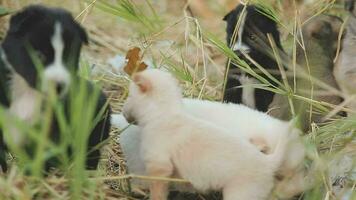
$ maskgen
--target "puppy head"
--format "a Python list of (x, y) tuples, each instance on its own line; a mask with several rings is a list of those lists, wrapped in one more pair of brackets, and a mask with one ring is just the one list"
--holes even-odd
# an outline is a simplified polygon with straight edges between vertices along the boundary
[(336, 51), (339, 33), (343, 22), (342, 21), (339, 17), (328, 15), (320, 15), (313, 18), (309, 21), (307, 22), (303, 28), (303, 34), (304, 40), (307, 40), (315, 42), (324, 47), (324, 50), (329, 52), (333, 54), (333, 56)]
[(170, 74), (166, 72), (161, 71), (157, 69), (149, 69), (133, 75), (132, 77), (132, 81), (129, 87), (129, 94), (128, 98), (125, 103), (123, 109), (123, 113), (126, 119), (131, 122), (135, 119), (139, 119), (140, 116), (145, 113), (154, 105), (158, 105), (158, 107), (163, 109), (175, 107), (179, 106), (181, 99), (181, 91), (179, 87), (176, 79)]
[[(260, 10), (256, 6), (248, 5), (244, 12), (244, 5), (238, 5), (237, 8), (227, 14), (223, 19), (223, 20), (227, 22), (226, 33), (227, 31), (227, 42), (235, 52), (240, 55), (242, 51), (249, 54), (252, 58), (256, 57), (253, 55), (261, 55), (261, 51), (265, 49), (262, 45), (266, 45), (270, 46), (268, 41), (267, 34), (271, 34), (278, 48), (282, 49), (280, 42), (280, 36), (277, 27), (276, 22), (262, 14)], [(232, 45), (233, 36), (236, 26), (240, 19), (240, 25), (236, 31), (237, 34), (235, 42)]]
[[(75, 73), (78, 67), (79, 61), (79, 57), (82, 44), (88, 42), (86, 33), (80, 25), (76, 23), (71, 15), (67, 11), (60, 9), (48, 8), (36, 5), (27, 7), (12, 17), (10, 21), (10, 28), (2, 44), (3, 49), (8, 62), (16, 73), (22, 76), (31, 87), (35, 88), (39, 79), (41, 82), (41, 87), (44, 91), (48, 90), (49, 85), (53, 85), (59, 94), (65, 92), (70, 82), (71, 73)], [(34, 62), (38, 58), (43, 66), (43, 70), (39, 70), (37, 65)]]

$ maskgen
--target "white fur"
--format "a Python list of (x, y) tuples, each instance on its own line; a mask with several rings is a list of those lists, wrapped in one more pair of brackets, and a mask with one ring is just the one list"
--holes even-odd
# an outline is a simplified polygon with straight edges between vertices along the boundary
[[(126, 128), (120, 135), (120, 140), (119, 138), (120, 145), (124, 154), (128, 168), (128, 172), (131, 174), (142, 175), (147, 175), (145, 172), (145, 166), (143, 162), (143, 159), (141, 155), (140, 145), (141, 141), (141, 132), (139, 127), (135, 125), (130, 125), (126, 120), (123, 115), (115, 114), (111, 116), (111, 122), (114, 127)], [(186, 183), (172, 183), (169, 188), (174, 191), (190, 192), (194, 192), (194, 191), (191, 185)], [(150, 181), (143, 181), (134, 178), (130, 180), (131, 186), (133, 190), (138, 189), (148, 189)], [(176, 177), (179, 178), (179, 176)]]
[[(184, 110), (195, 116), (213, 123), (224, 128), (229, 129), (231, 134), (240, 134), (249, 140), (259, 138), (263, 139), (270, 150), (273, 151), (277, 144), (277, 140), (280, 136), (280, 134), (291, 134), (290, 143), (286, 157), (286, 165), (292, 169), (297, 168), (301, 165), (304, 158), (304, 148), (298, 135), (299, 131), (296, 129), (291, 133), (280, 131), (281, 127), (285, 122), (270, 116), (265, 113), (254, 110), (241, 104), (229, 104), (204, 100), (201, 100), (185, 98), (183, 100)], [(136, 125), (131, 125), (121, 133), (120, 141), (124, 150), (126, 146), (131, 144), (124, 142), (127, 137), (134, 137), (140, 131)], [(112, 115), (112, 119), (111, 121), (114, 127), (123, 128), (129, 125), (122, 115)], [(234, 130), (243, 130), (238, 133)]]
[(0, 48), (0, 57), (3, 62), (4, 62), (5, 66), (8, 70), (12, 71), (14, 70), (12, 65), (10, 64), (4, 51), (1, 47), (0, 45), (1, 50)]
[[(25, 80), (13, 70), (12, 66), (7, 62), (6, 55), (3, 53), (2, 57), (5, 61), (6, 66), (13, 71), (10, 83), (11, 93), (11, 103), (9, 111), (12, 115), (25, 122), (32, 125), (36, 119), (36, 113), (40, 113), (41, 103), (41, 96), (39, 92), (29, 86)], [(54, 33), (51, 42), (54, 49), (54, 61), (50, 65), (45, 68), (44, 72), (43, 89), (47, 91), (50, 82), (59, 83), (63, 83), (64, 85), (68, 85), (70, 81), (70, 75), (64, 65), (62, 61), (64, 46), (62, 35), (62, 31), (61, 24), (57, 22), (54, 26)], [(20, 130), (14, 126), (12, 124), (10, 128), (12, 140), (16, 145), (20, 145), (24, 142), (24, 138)]]
[(44, 91), (48, 90), (49, 84), (53, 83), (54, 84), (62, 84), (67, 87), (63, 88), (66, 90), (68, 86), (70, 83), (70, 74), (63, 62), (63, 56), (64, 44), (62, 36), (62, 27), (61, 25), (58, 21), (54, 26), (54, 35), (52, 36), (51, 43), (53, 47), (54, 51), (54, 61), (50, 65), (45, 68), (44, 72), (43, 89)]
[[(290, 130), (284, 130), (283, 127), (287, 122), (274, 118), (262, 112), (250, 108), (241, 104), (234, 104), (230, 103), (228, 104), (203, 100), (184, 99), (184, 107), (186, 111), (202, 119), (209, 121), (227, 129), (233, 134), (243, 134), (241, 135), (249, 140), (260, 138), (264, 140), (266, 145), (270, 148), (270, 151), (274, 151), (277, 145), (278, 138), (283, 137), (280, 135), (290, 135), (289, 139), (290, 139), (289, 143), (288, 154), (286, 154), (286, 162), (282, 168), (299, 168), (299, 165), (303, 162), (304, 156), (304, 148), (299, 137), (300, 132), (296, 129)], [(238, 132), (235, 130), (241, 130)]]
[[(20, 120), (22, 120), (30, 124), (34, 122), (36, 117), (36, 113), (39, 113), (40, 109), (41, 99), (39, 92), (30, 87), (27, 83), (19, 74), (13, 73), (13, 75), (11, 78), (10, 88), (11, 90), (11, 97), (12, 101), (10, 106), (9, 111), (12, 115), (17, 117)], [(16, 129), (16, 125), (11, 125), (10, 130), (11, 132), (12, 142), (17, 145), (21, 145), (24, 141), (23, 142), (24, 138), (20, 130)]]
[[(242, 103), (252, 108), (256, 108), (255, 101), (255, 88), (250, 84), (254, 84), (259, 83), (255, 78), (249, 77), (244, 73), (236, 77), (240, 82), (243, 87), (242, 90)], [(233, 52), (234, 51), (239, 51), (245, 53), (249, 53), (251, 49), (249, 45), (245, 44), (242, 40), (242, 38), (245, 26), (245, 23), (247, 19), (247, 14), (248, 13), (244, 12), (241, 20), (241, 24), (238, 31), (238, 35), (237, 40), (232, 47)]]
[(250, 47), (243, 42), (238, 42), (240, 41), (236, 42), (232, 47), (232, 50), (235, 51), (241, 51), (246, 53), (250, 53), (248, 52), (252, 49)]
[(256, 79), (252, 77), (248, 77), (245, 73), (242, 73), (238, 75), (232, 75), (232, 78), (238, 79), (241, 84), (242, 88), (242, 104), (243, 104), (251, 108), (256, 108), (255, 93), (255, 88), (253, 85), (253, 84), (257, 84), (259, 83)]
[[(289, 135), (284, 133), (290, 131), (290, 123), (281, 123), (278, 131), (279, 137), (275, 150), (268, 155), (262, 153), (240, 134), (229, 133), (229, 129), (217, 126), (210, 122), (196, 117), (183, 110), (180, 91), (175, 80), (167, 73), (156, 70), (147, 70), (138, 74), (143, 81), (141, 86), (139, 81), (130, 85), (130, 95), (124, 106), (124, 116), (136, 119), (141, 129), (141, 135), (140, 152), (145, 164), (145, 170), (148, 175), (168, 177), (178, 174), (183, 178), (189, 180), (198, 191), (217, 190), (223, 190), (224, 200), (249, 199), (266, 199), (270, 193), (273, 186), (275, 173), (282, 163)], [(167, 182), (153, 181), (150, 186), (152, 200), (166, 199), (167, 191)], [(140, 90), (140, 88), (148, 86), (147, 90)], [(242, 132), (239, 128), (234, 132)]]
[(238, 31), (237, 40), (232, 47), (232, 50), (235, 51), (240, 51), (245, 53), (249, 53), (251, 49), (249, 46), (242, 41), (242, 35), (245, 27), (245, 23), (247, 19), (247, 14), (248, 13), (244, 12), (241, 20), (241, 24)]
[[(14, 70), (10, 63), (8, 62), (6, 54), (1, 50), (1, 59), (4, 61), (5, 65), (12, 73), (9, 85), (10, 89), (10, 96), (12, 100), (8, 113), (9, 113), (18, 119), (30, 124), (35, 121), (36, 115), (40, 109), (41, 100), (41, 96), (39, 92), (30, 87), (24, 79), (18, 74)], [(7, 125), (9, 126), (11, 141), (16, 145), (20, 145), (24, 143), (24, 138), (21, 132), (14, 123), (14, 121), (10, 121)]]
[(256, 108), (255, 93), (255, 88), (253, 85), (253, 84), (257, 84), (259, 83), (256, 79), (252, 77), (249, 77), (245, 74), (241, 74), (243, 75), (239, 76), (239, 80), (240, 82), (243, 87), (242, 94), (242, 103), (246, 105), (251, 108)]
[[(217, 102), (188, 99), (183, 99), (184, 110), (191, 114), (205, 120), (227, 129), (233, 134), (239, 134), (250, 141), (262, 141), (262, 144), (256, 142), (255, 145), (261, 150), (267, 147), (268, 151), (273, 151), (277, 145), (277, 141), (281, 134), (288, 134), (288, 132), (281, 132), (280, 129), (285, 122), (272, 117), (266, 114), (249, 108), (243, 105), (235, 104), (226, 104)], [(303, 179), (304, 177), (303, 165), (304, 155), (304, 147), (299, 137), (299, 131), (295, 129), (290, 135), (290, 139), (284, 162), (281, 167), (278, 173), (286, 178), (284, 180), (277, 182), (276, 189), (279, 195), (288, 198), (293, 196), (303, 191), (304, 187)], [(144, 175), (144, 169), (143, 162), (140, 157), (140, 130), (137, 126), (131, 125), (121, 134), (120, 140), (120, 144), (125, 155), (130, 173)], [(112, 125), (121, 128), (125, 128), (129, 125), (121, 115), (112, 115)], [(147, 182), (142, 182), (135, 180), (131, 184), (140, 187), (147, 188)], [(174, 185), (175, 189), (183, 191), (187, 189)], [(242, 130), (238, 132), (235, 130)]]

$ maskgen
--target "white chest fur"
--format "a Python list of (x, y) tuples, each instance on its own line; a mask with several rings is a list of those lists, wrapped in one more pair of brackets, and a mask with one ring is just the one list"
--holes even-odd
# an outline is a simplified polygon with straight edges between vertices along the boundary
[(248, 75), (242, 74), (243, 75), (239, 76), (239, 80), (242, 86), (243, 86), (242, 93), (242, 103), (246, 105), (251, 108), (256, 108), (255, 99), (255, 91), (254, 84), (258, 84), (259, 82), (254, 78), (246, 76)]
[[(9, 112), (12, 115), (16, 117), (20, 120), (30, 124), (34, 123), (38, 113), (40, 113), (41, 97), (39, 92), (29, 87), (25, 80), (17, 74), (13, 74), (10, 85), (11, 93), (11, 97), (12, 101), (10, 105)], [(10, 125), (10, 129), (13, 142), (17, 145), (21, 144), (24, 139), (23, 135), (19, 129), (13, 123)]]

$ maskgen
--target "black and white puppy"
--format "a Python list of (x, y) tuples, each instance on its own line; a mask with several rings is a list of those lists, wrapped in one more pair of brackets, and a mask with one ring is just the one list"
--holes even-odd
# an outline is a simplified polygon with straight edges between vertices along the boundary
[[(1, 45), (0, 52), (0, 104), (7, 109), (9, 113), (30, 124), (34, 124), (35, 116), (41, 113), (41, 103), (48, 93), (50, 89), (54, 88), (58, 95), (66, 104), (69, 98), (68, 92), (71, 85), (72, 80), (78, 78), (76, 74), (79, 66), (79, 58), (82, 45), (88, 43), (88, 39), (85, 30), (77, 23), (74, 20), (70, 13), (62, 9), (43, 7), (45, 6), (34, 5), (25, 8), (13, 16), (10, 21), (10, 26), (7, 34)], [(108, 137), (110, 126), (110, 120), (102, 119), (94, 128), (89, 137), (88, 146), (88, 151)], [(95, 150), (87, 157), (87, 168), (96, 168), (99, 160), (99, 150)], [(25, 138), (15, 128), (11, 133), (12, 141), (17, 145), (23, 145)], [(3, 141), (0, 142), (0, 164), (6, 169), (4, 158), (5, 145)], [(54, 120), (51, 131), (50, 136), (53, 140), (58, 137), (59, 131), (56, 124), (56, 120)], [(106, 103), (106, 97), (101, 92), (96, 111), (98, 112)], [(43, 66), (43, 70), (39, 70), (33, 57), (37, 57)], [(92, 87), (91, 83), (87, 82), (87, 86), (90, 93)], [(111, 108), (107, 108), (108, 114)], [(4, 137), (1, 132), (0, 137)]]
[[(267, 35), (270, 34), (273, 38), (280, 51), (283, 51), (280, 40), (280, 36), (276, 22), (261, 13), (262, 11), (255, 6), (251, 5), (246, 6), (244, 13), (243, 11), (245, 6), (240, 4), (222, 19), (227, 22), (226, 33), (227, 31), (227, 43), (230, 47), (242, 60), (246, 61), (253, 70), (258, 69), (244, 56), (243, 52), (260, 65), (267, 70), (278, 72), (278, 66), (273, 56), (271, 56), (272, 49), (268, 40)], [(252, 108), (265, 112), (268, 110), (268, 106), (273, 100), (274, 93), (266, 90), (254, 88), (251, 84), (258, 84), (261, 82), (242, 71), (234, 64), (230, 64), (228, 72), (227, 82), (225, 88), (224, 101), (244, 104)], [(236, 33), (236, 40), (233, 39), (235, 29), (240, 19), (240, 24), (237, 28)], [(272, 80), (262, 73), (259, 74), (273, 84)], [(278, 74), (273, 77), (279, 80), (282, 78)]]

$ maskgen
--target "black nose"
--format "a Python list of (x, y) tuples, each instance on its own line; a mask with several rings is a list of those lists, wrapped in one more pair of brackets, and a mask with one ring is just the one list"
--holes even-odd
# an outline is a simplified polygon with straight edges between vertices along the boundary
[(64, 92), (65, 86), (65, 84), (63, 83), (56, 83), (56, 87), (55, 90), (56, 88), (56, 92), (59, 96), (60, 95)]

